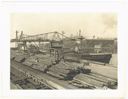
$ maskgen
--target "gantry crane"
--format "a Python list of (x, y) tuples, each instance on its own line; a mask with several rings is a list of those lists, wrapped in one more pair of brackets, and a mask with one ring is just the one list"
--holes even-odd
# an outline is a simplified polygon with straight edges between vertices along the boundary
[[(32, 53), (38, 53), (40, 49), (39, 46), (40, 48), (40, 43), (43, 42), (48, 42), (50, 45), (49, 49), (50, 55), (54, 55), (56, 60), (60, 60), (63, 56), (63, 40), (64, 38), (68, 38), (68, 37), (64, 35), (64, 32), (60, 33), (56, 31), (55, 32), (51, 32), (45, 33), (34, 35), (27, 35), (23, 34), (23, 32), (22, 30), (20, 34), (18, 37), (18, 33), (20, 32), (16, 31), (16, 38), (11, 40), (11, 42), (15, 42), (17, 47), (19, 50), (22, 49), (25, 51), (28, 51)], [(28, 45), (29, 43), (29, 47)]]

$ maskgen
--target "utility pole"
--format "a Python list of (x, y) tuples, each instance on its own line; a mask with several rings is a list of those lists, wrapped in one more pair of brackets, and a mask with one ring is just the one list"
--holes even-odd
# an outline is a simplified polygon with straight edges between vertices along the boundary
[(15, 47), (19, 48), (18, 47), (18, 31), (16, 29), (16, 40)]

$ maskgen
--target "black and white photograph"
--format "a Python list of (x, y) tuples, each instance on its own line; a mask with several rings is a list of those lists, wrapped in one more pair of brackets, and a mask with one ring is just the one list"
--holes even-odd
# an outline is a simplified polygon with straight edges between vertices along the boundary
[(117, 26), (118, 22), (117, 17), (118, 17), (117, 13), (107, 12), (104, 13), (100, 12), (93, 13), (95, 12), (87, 13), (89, 12), (71, 12), (73, 13), (65, 12), (57, 12), (49, 13), (43, 12), (45, 13), (11, 13), (10, 16), (10, 90), (49, 90), (74, 89), (87, 90), (85, 89), (92, 90), (116, 90), (118, 87), (118, 60), (117, 62), (118, 54), (118, 46)]

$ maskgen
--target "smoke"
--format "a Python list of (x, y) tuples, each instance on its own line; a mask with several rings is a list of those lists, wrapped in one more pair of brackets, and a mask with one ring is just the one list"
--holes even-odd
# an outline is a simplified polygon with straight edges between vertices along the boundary
[(104, 32), (103, 33), (107, 31), (109, 29), (116, 29), (117, 25), (117, 19), (115, 14), (110, 14), (112, 15), (108, 14), (104, 14), (100, 17), (102, 17), (102, 21), (104, 25), (105, 29), (104, 27)]

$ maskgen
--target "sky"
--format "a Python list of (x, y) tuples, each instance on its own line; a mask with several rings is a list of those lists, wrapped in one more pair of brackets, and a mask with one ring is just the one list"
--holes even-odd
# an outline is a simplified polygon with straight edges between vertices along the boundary
[(44, 33), (57, 31), (60, 32), (64, 31), (65, 33), (65, 35), (69, 36), (73, 35), (73, 36), (77, 35), (79, 30), (81, 30), (81, 35), (85, 36), (86, 37), (91, 37), (95, 35), (95, 37), (104, 38), (113, 38), (117, 37), (117, 17), (116, 13), (12, 13), (10, 17), (11, 21), (11, 38), (15, 38), (15, 34), (16, 30), (20, 32), (21, 31), (23, 30), (24, 34), (31, 35)]

